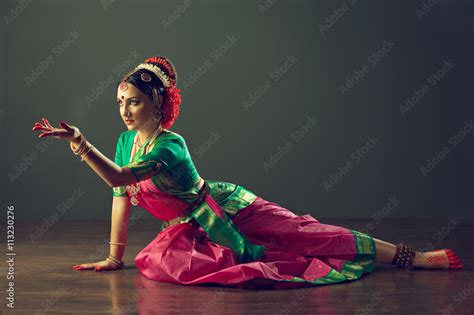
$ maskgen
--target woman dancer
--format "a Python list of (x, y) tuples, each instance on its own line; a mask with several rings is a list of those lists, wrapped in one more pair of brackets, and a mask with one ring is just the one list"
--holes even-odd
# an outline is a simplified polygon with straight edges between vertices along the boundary
[(183, 137), (169, 129), (177, 118), (181, 101), (180, 91), (177, 87), (177, 74), (170, 60), (160, 55), (146, 59), (123, 77), (117, 86), (117, 98), (120, 114), (128, 129), (119, 135), (114, 162), (110, 160), (88, 141), (78, 128), (61, 121), (60, 128), (55, 128), (43, 117), (43, 124), (37, 122), (33, 129), (41, 132), (40, 138), (50, 136), (68, 141), (73, 152), (89, 165), (113, 190), (113, 198), (110, 243), (110, 254), (105, 260), (72, 266), (74, 270), (116, 270), (125, 267), (122, 259), (126, 245), (129, 213), (132, 205), (138, 205), (163, 222), (160, 232), (135, 258), (136, 266), (145, 277), (158, 281), (188, 285), (211, 283), (242, 288), (295, 288), (305, 286), (328, 284), (360, 279), (362, 275), (372, 272), (373, 261), (408, 268), (462, 269), (462, 263), (451, 248), (421, 252), (404, 243), (395, 245), (354, 230), (321, 223), (310, 215), (297, 215), (282, 206), (263, 199), (244, 187), (231, 183), (201, 178), (195, 167)]

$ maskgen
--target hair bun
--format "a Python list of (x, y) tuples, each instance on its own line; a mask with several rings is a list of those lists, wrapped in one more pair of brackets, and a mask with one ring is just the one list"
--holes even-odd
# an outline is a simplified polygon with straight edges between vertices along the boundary
[(148, 58), (143, 62), (148, 63), (153, 63), (159, 65), (167, 74), (170, 78), (172, 85), (176, 86), (178, 81), (177, 78), (177, 74), (175, 70), (174, 66), (169, 59), (163, 56), (153, 56)]

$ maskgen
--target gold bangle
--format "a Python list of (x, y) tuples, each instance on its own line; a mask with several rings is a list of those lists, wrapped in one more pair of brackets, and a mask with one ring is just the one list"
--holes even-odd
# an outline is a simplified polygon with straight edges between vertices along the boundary
[(121, 268), (125, 267), (124, 266), (123, 261), (122, 264), (118, 263), (112, 259), (108, 257), (105, 259), (110, 261), (117, 266)]
[(73, 145), (72, 140), (70, 144), (72, 150), (75, 155), (80, 155), (84, 149), (84, 145), (85, 146), (87, 141), (83, 135), (81, 133), (80, 137), (80, 141), (75, 150), (73, 147)]
[(106, 259), (107, 259), (113, 262), (114, 263), (118, 266), (122, 267), (124, 266), (124, 262), (118, 259), (114, 256), (113, 255), (109, 255)]
[(126, 245), (126, 243), (118, 242), (114, 242), (110, 241), (109, 244), (112, 245)]
[(81, 162), (83, 162), (86, 155), (91, 151), (94, 146), (94, 145), (91, 144), (89, 148), (88, 148), (86, 152), (81, 155)]
[(78, 155), (82, 156), (84, 153), (88, 148), (88, 142), (86, 139), (78, 150), (76, 155)]

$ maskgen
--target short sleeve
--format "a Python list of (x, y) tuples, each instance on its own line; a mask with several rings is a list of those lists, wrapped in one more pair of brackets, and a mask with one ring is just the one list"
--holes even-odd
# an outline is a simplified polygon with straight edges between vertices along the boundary
[(152, 150), (145, 155), (139, 158), (137, 161), (129, 163), (125, 166), (131, 170), (137, 179), (137, 181), (142, 181), (151, 178), (163, 170), (169, 170), (183, 160), (184, 156), (184, 148), (179, 139), (169, 139), (155, 145)]
[[(124, 140), (123, 141), (124, 133), (121, 133), (117, 142), (115, 154), (114, 163), (121, 167), (123, 166), (122, 159), (123, 146)], [(123, 197), (128, 196), (127, 192), (126, 191), (126, 186), (117, 186), (119, 187), (114, 187), (112, 188), (113, 192), (113, 196), (119, 197)]]

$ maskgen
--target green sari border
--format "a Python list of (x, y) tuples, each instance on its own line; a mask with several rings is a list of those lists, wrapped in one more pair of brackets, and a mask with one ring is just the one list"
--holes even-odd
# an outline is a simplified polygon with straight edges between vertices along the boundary
[(375, 243), (374, 239), (370, 235), (354, 230), (350, 230), (355, 237), (356, 245), (356, 254), (352, 262), (362, 266), (364, 269), (364, 273), (369, 273), (372, 271), (373, 265), (376, 259), (377, 255)]

